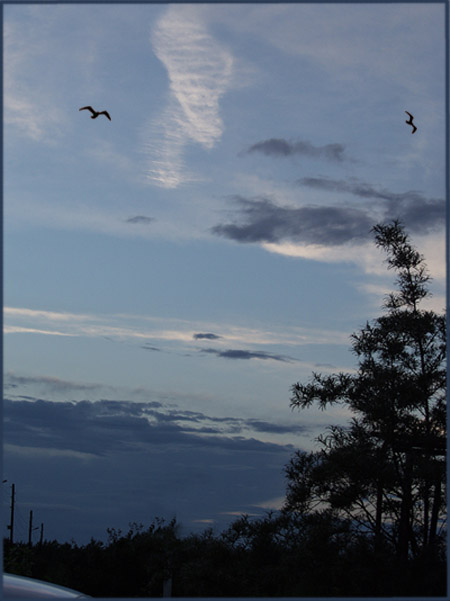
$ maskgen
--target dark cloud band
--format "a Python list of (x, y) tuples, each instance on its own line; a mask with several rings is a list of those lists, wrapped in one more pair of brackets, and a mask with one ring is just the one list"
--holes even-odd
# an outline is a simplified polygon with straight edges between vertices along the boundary
[(369, 236), (373, 221), (366, 211), (345, 206), (311, 207), (294, 208), (277, 205), (267, 198), (253, 200), (236, 196), (235, 201), (238, 207), (238, 216), (241, 222), (215, 225), (212, 229), (212, 233), (243, 243), (265, 242), (274, 243), (288, 240), (300, 243), (340, 245), (352, 241), (361, 240)]
[[(6, 443), (25, 447), (70, 450), (100, 457), (113, 451), (133, 451), (158, 444), (204, 446), (251, 448), (255, 445), (260, 449), (261, 441), (241, 439), (242, 434), (246, 431), (289, 433), (300, 428), (251, 419), (209, 416), (200, 412), (165, 407), (159, 402), (136, 402), (120, 400), (110, 400), (67, 402), (55, 402), (31, 398), (19, 401), (4, 400), (4, 435)], [(268, 359), (277, 357), (262, 353), (248, 353), (255, 357)], [(216, 434), (216, 439), (198, 437), (201, 433)], [(272, 444), (271, 450), (282, 449), (278, 445)], [(227, 434), (233, 438), (223, 437)]]
[(296, 360), (284, 355), (279, 355), (261, 351), (253, 351), (236, 349), (220, 350), (209, 348), (200, 350), (204, 353), (214, 354), (220, 357), (229, 359), (240, 360), (258, 359), (279, 361), (284, 362), (290, 362)]
[(233, 199), (237, 207), (233, 223), (219, 223), (211, 229), (213, 234), (243, 243), (278, 243), (286, 241), (302, 244), (315, 244), (334, 246), (362, 241), (369, 238), (371, 228), (379, 221), (398, 219), (413, 233), (423, 234), (444, 226), (446, 215), (445, 199), (428, 198), (416, 191), (396, 193), (351, 178), (347, 180), (337, 180), (321, 177), (305, 177), (296, 182), (302, 186), (336, 193), (346, 193), (363, 199), (379, 201), (376, 214), (373, 204), (367, 203), (357, 207), (347, 203), (324, 206), (307, 206), (296, 208), (278, 205), (271, 199), (262, 197), (254, 198), (245, 198), (237, 195)]

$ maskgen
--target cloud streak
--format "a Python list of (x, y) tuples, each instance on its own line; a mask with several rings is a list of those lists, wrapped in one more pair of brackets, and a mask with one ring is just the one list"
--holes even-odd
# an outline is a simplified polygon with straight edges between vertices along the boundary
[(288, 141), (283, 138), (271, 138), (254, 144), (247, 149), (247, 154), (254, 153), (261, 153), (267, 156), (282, 157), (288, 157), (297, 155), (312, 158), (318, 158), (338, 162), (342, 162), (347, 159), (344, 155), (345, 149), (344, 145), (337, 143), (330, 144), (323, 146), (315, 146), (310, 142), (305, 140), (292, 141)]
[(148, 344), (146, 344), (141, 346), (142, 349), (152, 351), (159, 352), (162, 350), (159, 348), (155, 347)]
[(61, 110), (55, 103), (54, 99), (45, 96), (45, 86), (39, 86), (37, 94), (33, 89), (31, 83), (35, 74), (29, 64), (30, 56), (30, 47), (36, 54), (45, 51), (39, 44), (36, 32), (31, 25), (27, 29), (26, 34), (20, 32), (13, 20), (4, 25), (4, 113), (5, 124), (14, 126), (33, 141), (52, 143), (59, 134), (63, 123), (63, 115)]
[[(232, 344), (261, 345), (282, 344), (292, 346), (311, 344), (348, 344), (348, 334), (343, 332), (334, 332), (296, 327), (269, 329), (259, 329), (224, 323), (214, 323), (166, 318), (161, 318), (143, 315), (114, 314), (100, 315), (37, 310), (26, 308), (4, 307), (5, 333), (11, 335), (16, 333), (41, 334), (64, 336), (80, 336), (135, 341), (141, 345), (154, 346), (150, 341), (165, 341), (169, 343), (176, 342), (191, 345), (198, 339), (216, 340), (221, 344)], [(213, 334), (214, 329), (221, 332), (221, 337)]]
[(233, 59), (231, 53), (214, 39), (201, 21), (199, 11), (192, 7), (178, 5), (174, 7), (169, 7), (152, 31), (151, 39), (154, 52), (167, 70), (170, 85), (168, 105), (162, 114), (150, 127), (149, 139), (154, 139), (156, 134), (158, 141), (154, 144), (146, 144), (146, 149), (150, 156), (146, 175), (150, 181), (166, 188), (175, 188), (184, 182), (197, 179), (185, 169), (182, 153), (185, 146), (193, 142), (207, 149), (212, 149), (223, 134), (223, 123), (219, 113), (219, 101), (230, 85), (233, 66)]
[(141, 215), (136, 215), (138, 216), (131, 217), (126, 220), (127, 223), (136, 224), (148, 224), (156, 220), (153, 218)]
[(284, 425), (255, 419), (210, 416), (205, 413), (166, 407), (159, 402), (137, 402), (121, 400), (108, 400), (68, 402), (57, 402), (30, 398), (30, 400), (5, 400), (5, 433), (8, 444), (30, 447), (68, 450), (102, 456), (115, 449), (137, 450), (143, 445), (156, 445), (187, 444), (195, 446), (215, 446), (240, 449), (251, 448), (258, 449), (267, 444), (277, 449), (279, 445), (242, 437), (250, 432), (285, 434), (307, 431), (309, 427), (304, 427), (297, 424)]
[(396, 215), (407, 225), (408, 229), (415, 233), (424, 233), (434, 228), (443, 226), (445, 222), (446, 208), (444, 199), (428, 198), (421, 193), (413, 190), (400, 193), (392, 192), (384, 188), (378, 188), (354, 178), (346, 180), (338, 180), (322, 177), (305, 177), (296, 181), (299, 185), (324, 191), (348, 193), (359, 198), (384, 201), (382, 205), (384, 209), (384, 218), (388, 219), (391, 215)]
[(220, 357), (228, 359), (239, 360), (259, 359), (264, 360), (271, 360), (283, 362), (291, 362), (296, 360), (284, 355), (274, 354), (263, 351), (253, 351), (237, 349), (218, 350), (216, 349), (209, 348), (205, 349), (200, 349), (202, 353), (214, 354)]
[(341, 245), (353, 241), (360, 241), (368, 237), (373, 221), (367, 212), (362, 209), (356, 209), (350, 206), (315, 206), (296, 208), (276, 205), (273, 201), (267, 198), (248, 199), (237, 195), (234, 199), (238, 207), (238, 223), (218, 224), (211, 229), (214, 234), (243, 243), (253, 243), (258, 242), (275, 243), (287, 240), (309, 244)]
[(217, 340), (222, 338), (221, 336), (211, 333), (196, 333), (192, 335), (195, 340), (204, 340), (202, 339), (211, 340)]
[(237, 195), (232, 198), (237, 208), (234, 219), (231, 223), (220, 223), (210, 229), (213, 234), (242, 243), (250, 243), (277, 244), (289, 242), (301, 245), (338, 246), (364, 242), (370, 238), (370, 230), (379, 221), (390, 221), (395, 218), (400, 219), (411, 232), (417, 234), (425, 234), (444, 226), (446, 210), (444, 199), (427, 198), (422, 193), (415, 191), (397, 193), (351, 178), (347, 180), (338, 180), (322, 177), (305, 177), (296, 181), (298, 185), (321, 191), (348, 194), (364, 200), (378, 200), (378, 204), (369, 203), (356, 206), (348, 202), (330, 205), (309, 205), (301, 207), (282, 206), (275, 203), (273, 199), (265, 197), (248, 198)]
[(44, 387), (47, 391), (51, 391), (59, 393), (73, 392), (75, 390), (84, 392), (89, 391), (91, 392), (103, 388), (103, 386), (99, 384), (94, 384), (78, 383), (49, 376), (19, 376), (8, 371), (5, 375), (4, 385), (6, 390), (27, 386), (35, 386)]

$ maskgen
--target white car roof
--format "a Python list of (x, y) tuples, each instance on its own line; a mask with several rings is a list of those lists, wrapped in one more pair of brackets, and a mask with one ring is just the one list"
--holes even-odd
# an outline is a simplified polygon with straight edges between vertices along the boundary
[(76, 598), (88, 597), (88, 596), (68, 588), (63, 587), (39, 580), (11, 574), (3, 574), (3, 599), (6, 601), (10, 599), (27, 599)]

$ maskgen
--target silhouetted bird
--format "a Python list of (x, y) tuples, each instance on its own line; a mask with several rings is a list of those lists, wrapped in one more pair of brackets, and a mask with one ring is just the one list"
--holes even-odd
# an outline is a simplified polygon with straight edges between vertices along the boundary
[(404, 111), (409, 115), (410, 119), (406, 121), (405, 122), (413, 127), (412, 134), (414, 134), (417, 129), (417, 128), (413, 123), (413, 118), (414, 118), (408, 111)]
[(111, 118), (108, 112), (104, 110), (105, 111), (98, 112), (94, 110), (91, 106), (87, 106), (79, 109), (80, 111), (83, 110), (89, 110), (92, 114), (91, 119), (96, 119), (98, 116), (103, 114), (104, 115), (111, 121)]

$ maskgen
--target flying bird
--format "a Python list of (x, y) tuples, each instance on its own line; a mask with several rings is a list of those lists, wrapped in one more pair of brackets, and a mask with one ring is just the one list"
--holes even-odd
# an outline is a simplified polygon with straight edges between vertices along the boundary
[(405, 122), (413, 127), (412, 134), (414, 134), (417, 129), (417, 128), (413, 123), (413, 118), (414, 118), (408, 111), (404, 111), (409, 115), (410, 119), (406, 121)]
[(105, 115), (111, 122), (111, 118), (109, 114), (106, 110), (102, 111), (99, 112), (94, 110), (91, 106), (87, 106), (79, 109), (80, 111), (83, 110), (89, 110), (92, 114), (91, 119), (95, 119), (100, 115)]

